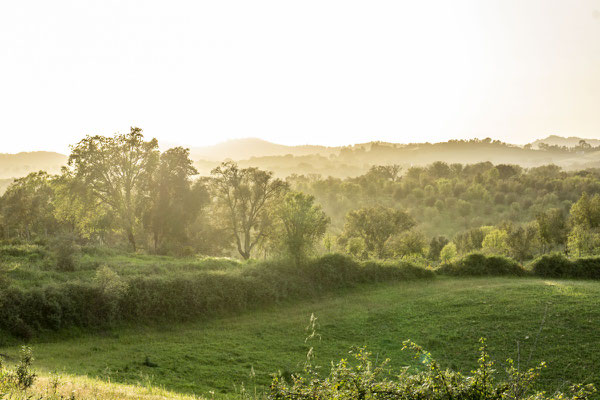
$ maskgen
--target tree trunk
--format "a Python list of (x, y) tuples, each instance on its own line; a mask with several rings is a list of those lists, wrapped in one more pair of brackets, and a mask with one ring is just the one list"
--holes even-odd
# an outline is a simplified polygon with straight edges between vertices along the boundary
[(137, 250), (135, 238), (132, 231), (130, 230), (128, 233), (128, 239), (130, 243), (132, 246), (133, 252), (136, 252)]

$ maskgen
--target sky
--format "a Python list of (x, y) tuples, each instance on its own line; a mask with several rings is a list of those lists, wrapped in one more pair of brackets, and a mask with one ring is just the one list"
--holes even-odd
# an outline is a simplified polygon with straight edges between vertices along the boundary
[(525, 143), (552, 134), (600, 139), (600, 0), (484, 0), (462, 1), (244, 0), (192, 1), (118, 0), (30, 1), (0, 1), (0, 153), (39, 150), (68, 152), (68, 147), (88, 134), (108, 135), (138, 126), (162, 143), (202, 146), (236, 138), (255, 137), (287, 145), (306, 144), (339, 145), (372, 141), (415, 142), (488, 137), (514, 143)]

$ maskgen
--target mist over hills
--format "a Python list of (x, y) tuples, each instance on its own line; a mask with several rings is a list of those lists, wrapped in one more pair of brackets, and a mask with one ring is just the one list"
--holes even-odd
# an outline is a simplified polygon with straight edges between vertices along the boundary
[(191, 158), (194, 160), (221, 161), (226, 159), (239, 160), (244, 160), (253, 157), (261, 157), (278, 156), (290, 154), (295, 156), (312, 155), (314, 154), (327, 156), (339, 152), (340, 147), (330, 147), (315, 145), (308, 145), (290, 146), (273, 143), (257, 138), (244, 138), (229, 140), (212, 146), (196, 147), (190, 148)]
[(555, 135), (551, 135), (544, 139), (539, 139), (531, 143), (532, 147), (538, 148), (541, 143), (553, 146), (559, 146), (574, 147), (578, 145), (581, 140), (586, 140), (584, 141), (594, 147), (600, 146), (600, 139), (585, 139), (578, 137), (563, 137)]
[[(554, 135), (538, 140), (527, 146), (518, 146), (489, 139), (481, 140), (451, 140), (447, 142), (402, 144), (396, 143), (374, 142), (334, 147), (311, 145), (290, 146), (278, 144), (255, 138), (249, 138), (229, 140), (212, 146), (196, 147), (190, 148), (191, 157), (201, 175), (206, 175), (223, 160), (234, 160), (244, 167), (252, 166), (273, 171), (282, 178), (294, 174), (318, 174), (324, 176), (342, 177), (355, 176), (365, 173), (372, 165), (398, 164), (406, 169), (412, 166), (426, 165), (436, 161), (444, 161), (448, 163), (473, 163), (489, 161), (495, 164), (504, 163), (519, 164), (525, 167), (532, 167), (554, 163), (566, 169), (600, 168), (600, 151), (595, 150), (582, 152), (575, 150), (582, 139), (594, 148), (600, 146), (600, 140), (575, 137), (562, 137)], [(44, 170), (52, 174), (59, 173), (61, 166), (66, 165), (68, 156), (53, 152), (38, 151), (14, 154), (0, 154), (0, 192), (14, 179), (35, 171)], [(558, 147), (550, 148), (540, 148), (543, 144)]]
[(62, 166), (66, 164), (68, 156), (56, 152), (38, 151), (32, 152), (23, 152), (15, 154), (0, 153), (0, 179), (8, 179), (17, 178), (40, 170), (44, 170), (51, 174), (55, 174), (59, 173)]

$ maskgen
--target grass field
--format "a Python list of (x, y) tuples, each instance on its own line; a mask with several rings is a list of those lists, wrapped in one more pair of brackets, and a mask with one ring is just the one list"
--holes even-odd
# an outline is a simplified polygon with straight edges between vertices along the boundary
[[(475, 366), (479, 337), (487, 337), (491, 355), (500, 363), (509, 357), (517, 359), (519, 349), (522, 368), (543, 361), (548, 363), (539, 383), (547, 391), (563, 388), (569, 382), (600, 383), (600, 283), (589, 281), (561, 281), (532, 278), (439, 278), (435, 280), (360, 287), (315, 299), (275, 306), (261, 311), (184, 325), (133, 327), (99, 333), (78, 335), (66, 332), (33, 344), (37, 367), (44, 372), (89, 376), (122, 383), (151, 385), (182, 393), (209, 395), (209, 391), (225, 395), (235, 394), (243, 383), (246, 388), (262, 390), (270, 381), (270, 374), (278, 370), (292, 372), (300, 370), (308, 348), (314, 346), (318, 363), (325, 365), (344, 356), (352, 345), (366, 345), (380, 360), (389, 357), (396, 368), (414, 363), (410, 355), (401, 351), (401, 341), (409, 338), (424, 346), (444, 365), (467, 372)], [(319, 318), (321, 340), (305, 343), (305, 327), (312, 312)], [(18, 353), (17, 345), (0, 349), (0, 353), (13, 357)]]

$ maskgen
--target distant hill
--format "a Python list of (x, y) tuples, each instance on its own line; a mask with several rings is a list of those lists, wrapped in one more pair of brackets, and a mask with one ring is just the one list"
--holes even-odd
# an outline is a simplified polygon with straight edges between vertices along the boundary
[(35, 152), (23, 152), (15, 154), (6, 154), (0, 153), (0, 179), (8, 179), (21, 177), (35, 171), (44, 170), (52, 174), (59, 173), (62, 166), (67, 164), (67, 156), (55, 152), (37, 151)]
[(200, 159), (212, 161), (221, 161), (226, 159), (239, 160), (244, 160), (253, 157), (264, 157), (290, 154), (294, 156), (311, 155), (317, 154), (326, 156), (338, 152), (340, 148), (311, 145), (289, 146), (269, 142), (258, 138), (245, 138), (225, 141), (216, 145), (203, 147), (192, 147), (190, 151), (192, 159)]
[[(206, 175), (222, 160), (229, 158), (235, 160), (243, 167), (253, 166), (273, 171), (277, 176), (284, 177), (294, 174), (318, 174), (323, 176), (342, 177), (362, 175), (373, 165), (398, 164), (406, 169), (412, 166), (424, 166), (437, 161), (468, 164), (483, 162), (518, 164), (524, 167), (533, 167), (550, 164), (556, 164), (566, 169), (600, 168), (600, 152), (591, 152), (583, 154), (571, 151), (546, 151), (533, 146), (529, 148), (490, 140), (452, 140), (447, 142), (402, 144), (381, 142), (371, 142), (342, 147), (302, 146), (282, 146), (256, 139), (231, 140), (229, 141), (200, 151), (192, 151), (192, 158), (201, 175)], [(272, 155), (261, 155), (269, 152)], [(579, 139), (574, 143), (579, 144)]]
[[(381, 142), (371, 142), (338, 147), (315, 146), (311, 145), (287, 146), (253, 138), (231, 140), (212, 146), (190, 148), (191, 157), (200, 174), (206, 175), (221, 162), (228, 159), (238, 162), (241, 167), (256, 167), (272, 171), (279, 177), (286, 177), (295, 174), (304, 175), (315, 174), (342, 178), (361, 175), (374, 165), (398, 164), (405, 170), (413, 166), (423, 166), (437, 161), (468, 164), (483, 162), (518, 164), (524, 167), (533, 167), (549, 164), (555, 164), (569, 170), (591, 168), (600, 168), (600, 151), (581, 152), (561, 148), (549, 149), (540, 149), (539, 144), (544, 143), (572, 148), (578, 145), (581, 138), (551, 136), (535, 141), (529, 146), (518, 146), (488, 139), (482, 140), (453, 140), (437, 143), (418, 143), (404, 144)], [(9, 154), (0, 154), (0, 181), (0, 191), (7, 186), (11, 178), (17, 178), (38, 170), (44, 170), (52, 174), (60, 172), (60, 167), (67, 163), (67, 156), (57, 153), (39, 151), (27, 153)], [(600, 146), (600, 139), (583, 139), (594, 147)]]
[(563, 137), (555, 135), (551, 135), (546, 138), (537, 140), (530, 144), (535, 148), (539, 148), (539, 145), (542, 143), (549, 145), (553, 145), (570, 147), (574, 147), (578, 145), (581, 140), (583, 140), (594, 147), (600, 146), (600, 139), (591, 139), (576, 137)]

